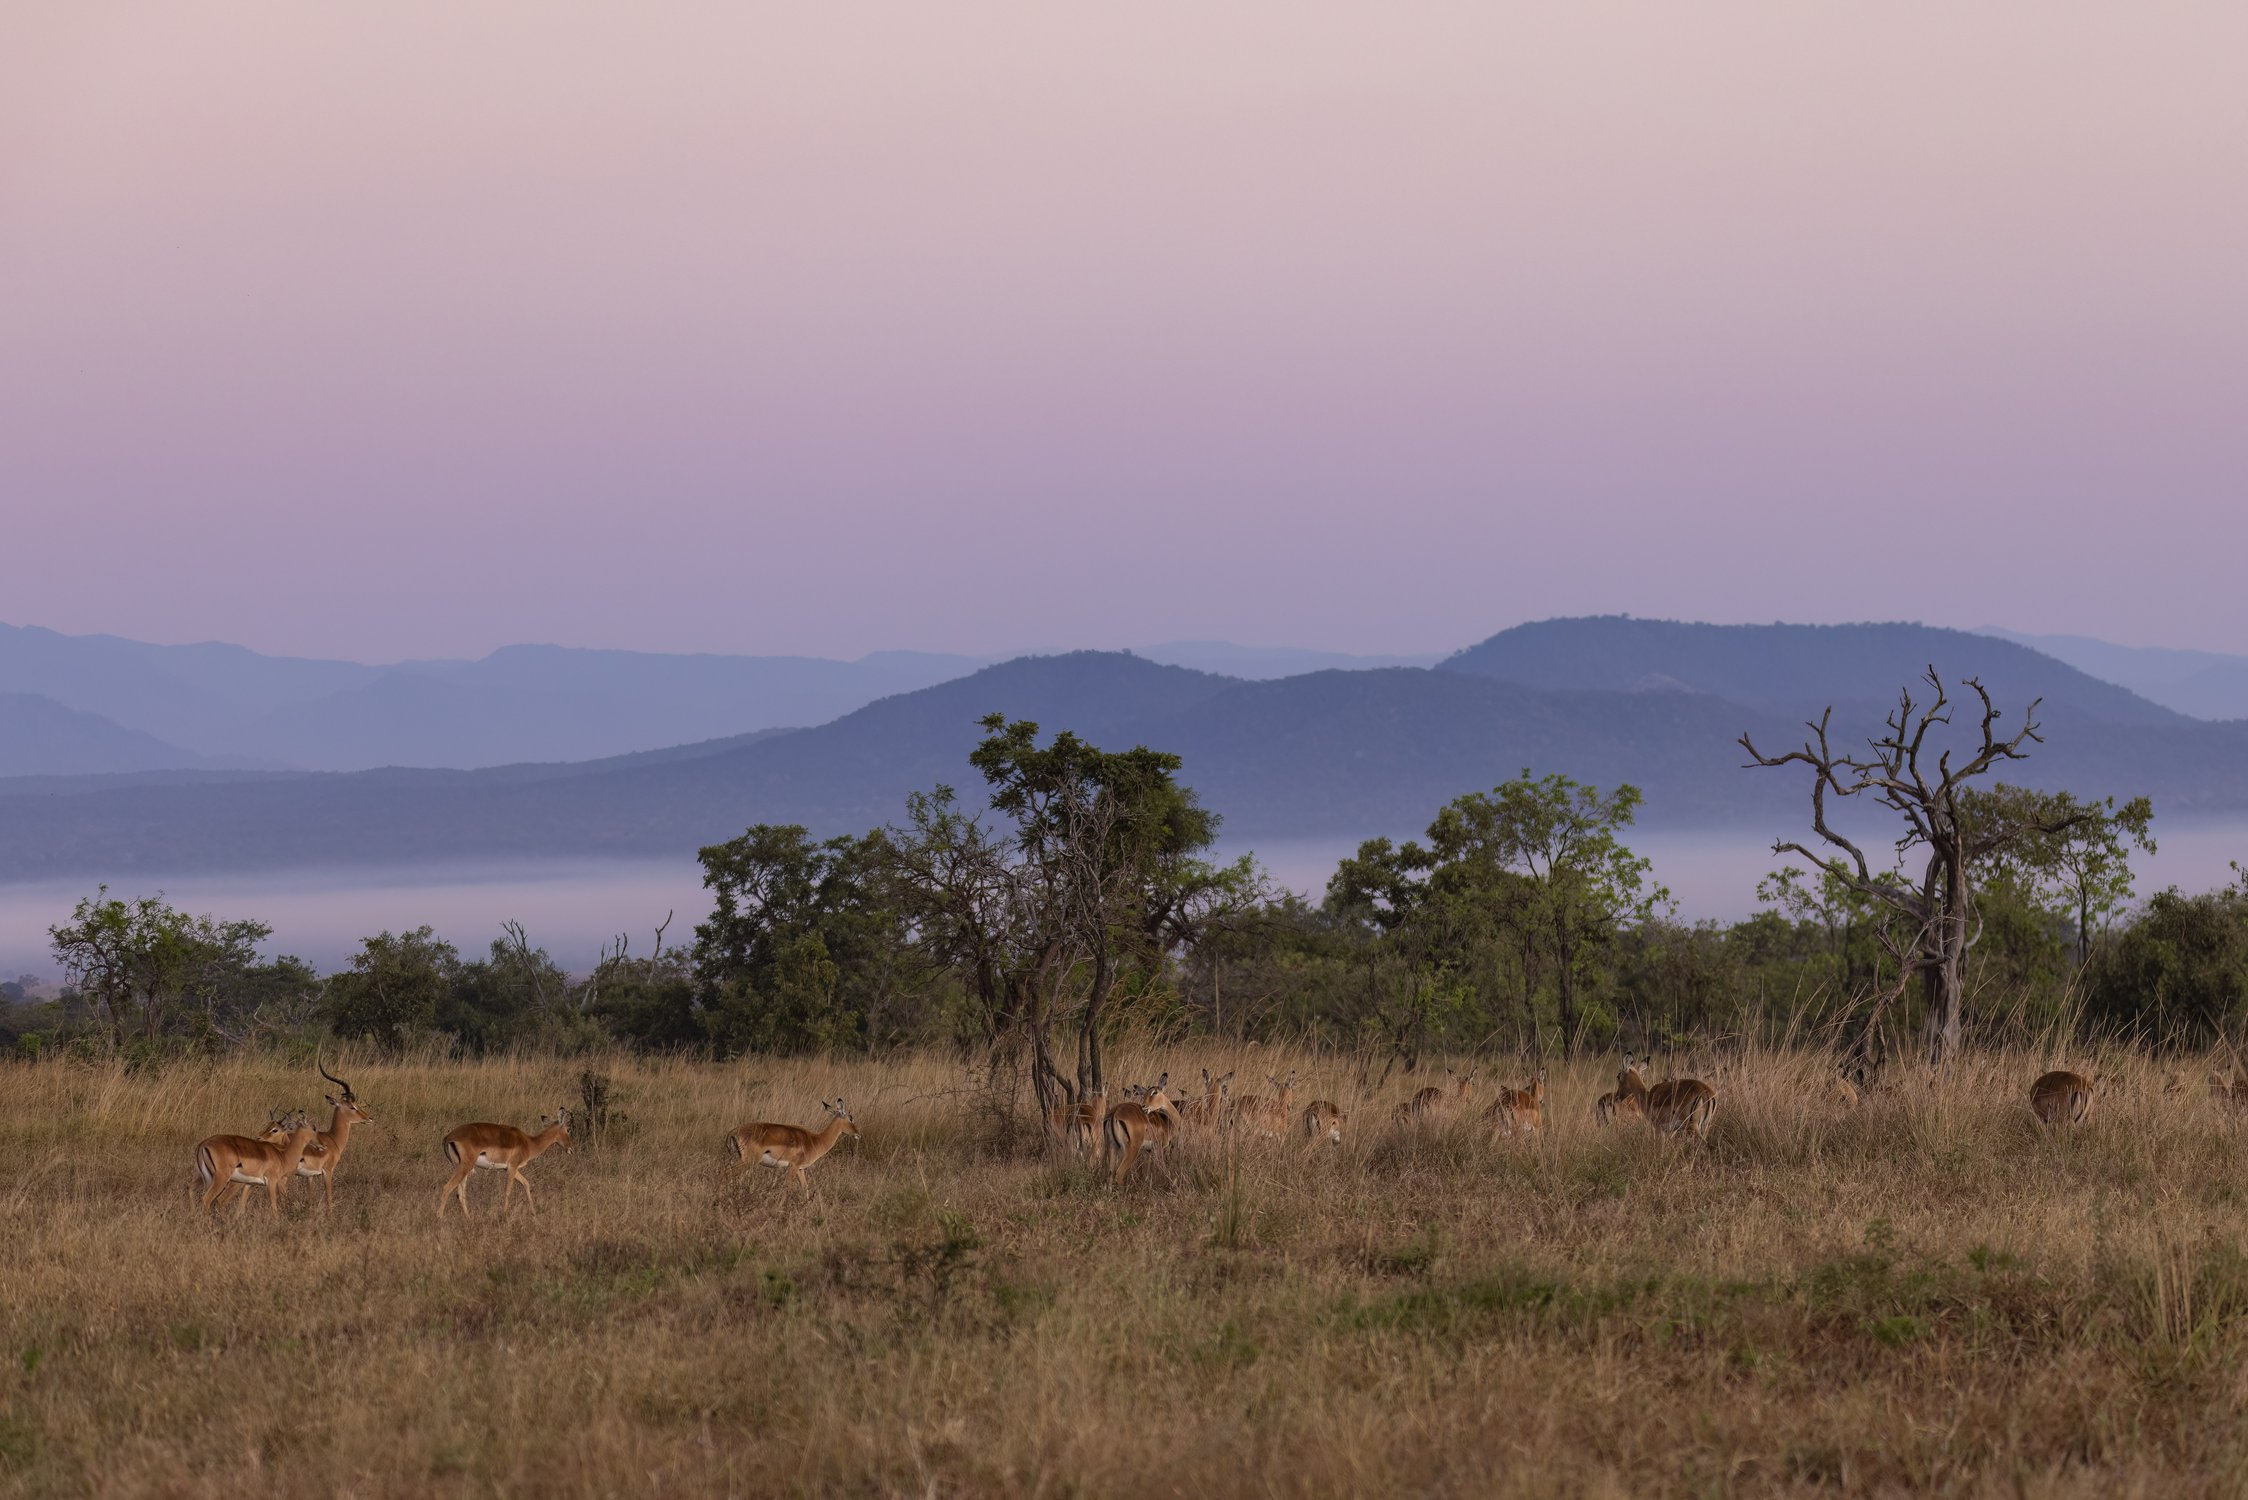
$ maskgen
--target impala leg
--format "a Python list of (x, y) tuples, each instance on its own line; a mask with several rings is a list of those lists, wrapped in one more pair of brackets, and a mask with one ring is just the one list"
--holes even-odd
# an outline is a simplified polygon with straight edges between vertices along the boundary
[(326, 1197), (326, 1211), (332, 1214), (333, 1208), (333, 1174), (334, 1170), (332, 1167), (322, 1173), (322, 1180)]
[(199, 1212), (211, 1216), (214, 1220), (217, 1216), (213, 1203), (220, 1195), (222, 1189), (228, 1185), (225, 1178), (215, 1180), (202, 1196)]
[(518, 1169), (510, 1169), (510, 1185), (520, 1184), (524, 1189), (526, 1196), (527, 1210), (535, 1213), (535, 1202), (533, 1198), (531, 1186), (526, 1178), (522, 1176)]
[(461, 1213), (464, 1219), (469, 1216), (465, 1188), (466, 1179), (472, 1166), (465, 1162), (457, 1168), (440, 1192), (440, 1218), (444, 1218), (449, 1200), (457, 1194), (460, 1200)]
[(802, 1193), (808, 1198), (811, 1190), (804, 1170), (800, 1165), (791, 1169), (793, 1178)]

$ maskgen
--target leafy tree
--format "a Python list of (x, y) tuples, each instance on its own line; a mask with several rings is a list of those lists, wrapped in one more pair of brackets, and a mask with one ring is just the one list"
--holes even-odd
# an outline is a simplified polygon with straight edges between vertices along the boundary
[(338, 1036), (368, 1038), (394, 1048), (404, 1045), (411, 1036), (433, 1029), (461, 966), (457, 950), (425, 925), (405, 933), (384, 932), (365, 939), (345, 970), (330, 977), (325, 998), (330, 1026)]
[(733, 840), (699, 851), (715, 910), (697, 929), (693, 953), (697, 1000), (707, 1038), (724, 1053), (743, 1049), (797, 1051), (864, 1044), (869, 993), (888, 953), (901, 942), (901, 922), (891, 906), (885, 875), (889, 845), (883, 833), (815, 842), (801, 825), (756, 825)]
[[(893, 831), (898, 876), (915, 930), (928, 956), (953, 970), (978, 1005), (995, 1055), (1010, 1037), (1029, 1040), (1034, 1084), (1042, 1109), (1104, 1087), (1102, 1040), (1106, 1009), (1120, 992), (1156, 984), (1169, 954), (1248, 909), (1260, 884), (1247, 858), (1222, 867), (1205, 859), (1220, 820), (1175, 780), (1179, 757), (1143, 747), (1109, 753), (1065, 730), (1041, 745), (1038, 725), (993, 714), (981, 721), (986, 734), (969, 760), (983, 776), (996, 829), (960, 809), (952, 789), (942, 786), (909, 802), (909, 827)], [(1053, 1032), (1059, 1023), (1074, 1024), (1075, 1074), (1066, 1076), (1053, 1060)]]
[(128, 901), (110, 896), (106, 885), (77, 904), (70, 922), (49, 928), (54, 956), (78, 993), (101, 1009), (114, 1046), (124, 1047), (129, 1031), (153, 1041), (185, 1016), (207, 1030), (213, 1006), (232, 983), (256, 965), (256, 946), (270, 935), (270, 926), (253, 920), (223, 921), (179, 912), (159, 895)]
[(2076, 964), (2081, 967), (2089, 960), (2094, 934), (2128, 906), (2134, 893), (2129, 848), (2153, 855), (2157, 846), (2150, 833), (2152, 810), (2150, 799), (2140, 796), (2118, 809), (2113, 798), (2083, 801), (2066, 792), (2043, 792), (1998, 783), (1987, 791), (1970, 787), (1962, 794), (1962, 816), (1975, 828), (2021, 829), (2018, 839), (1994, 843), (1991, 880), (2011, 882), (2029, 905), (2064, 916), (2073, 927)]
[(1581, 996), (1622, 928), (1649, 920), (1669, 899), (1667, 890), (1650, 882), (1651, 864), (1624, 845), (1619, 834), (1632, 823), (1642, 795), (1628, 783), (1607, 794), (1557, 773), (1538, 778), (1528, 771), (1490, 792), (1465, 794), (1440, 810), (1422, 842), (1392, 848), (1388, 840), (1371, 840), (1341, 865), (1328, 890), (1332, 908), (1360, 910), (1414, 955), (1416, 971), (1432, 976), (1423, 1005), (1463, 997), (1468, 979), (1459, 966), (1480, 952), (1489, 966), (1502, 946), (1511, 953), (1525, 1020), (1534, 1024), (1540, 978), (1550, 979), (1563, 1047), (1574, 1048), (1583, 1026)]
[(2087, 974), (2086, 1019), (2103, 1031), (2204, 1047), (2228, 1035), (2248, 1013), (2248, 895), (2234, 889), (2189, 897), (2172, 888), (2154, 895), (2143, 914), (2102, 948)]
[(695, 973), (686, 950), (665, 948), (664, 933), (671, 919), (667, 914), (666, 922), (657, 928), (652, 952), (646, 957), (631, 956), (629, 937), (621, 933), (605, 950), (583, 987), (580, 998), (584, 1010), (620, 1039), (636, 1047), (672, 1050), (708, 1046), (709, 1038), (697, 1005)]
[(570, 1050), (587, 1040), (573, 1004), (571, 982), (543, 948), (533, 948), (521, 923), (508, 921), (484, 958), (461, 962), (451, 968), (432, 1024), (455, 1037), (469, 1051), (482, 1053), (522, 1043), (541, 1043), (551, 1050)]

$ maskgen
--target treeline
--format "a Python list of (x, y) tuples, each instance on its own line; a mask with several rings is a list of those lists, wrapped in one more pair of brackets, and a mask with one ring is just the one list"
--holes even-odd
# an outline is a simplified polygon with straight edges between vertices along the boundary
[[(1761, 911), (1741, 922), (1685, 924), (1628, 837), (1640, 798), (1630, 785), (1602, 791), (1559, 775), (1523, 776), (1439, 808), (1420, 840), (1370, 840), (1342, 864), (1318, 902), (1272, 888), (1252, 861), (1211, 858), (1220, 819), (1177, 780), (1178, 758), (1142, 747), (1117, 753), (994, 715), (969, 762), (984, 783), (978, 811), (943, 785), (911, 798), (900, 822), (859, 836), (815, 840), (802, 827), (761, 825), (699, 853), (713, 909), (688, 937), (613, 941), (589, 973), (569, 975), (516, 924), (469, 956), (427, 928), (368, 937), (343, 969), (323, 977), (295, 958), (261, 958), (264, 923), (185, 915), (156, 898), (89, 897), (50, 936), (69, 987), (54, 1001), (0, 993), (0, 1044), (23, 1056), (56, 1047), (149, 1056), (317, 1033), (399, 1048), (437, 1041), (463, 1050), (645, 1048), (717, 1055), (942, 1045), (1027, 1071), (1044, 1103), (1103, 1086), (1102, 1048), (1120, 1032), (1310, 1041), (1414, 1064), (1425, 1051), (1549, 1054), (1620, 1043), (1645, 1051), (1736, 1036), (1822, 1040), (1877, 1056), (1929, 1031), (1932, 926), (1902, 927), (1894, 894), (1807, 849), (1760, 885)], [(2147, 804), (2095, 804), (1998, 785), (1961, 789), (1954, 832), (1971, 930), (1955, 977), (1970, 1036), (2007, 1041), (2063, 1027), (2202, 1048), (2248, 1022), (2248, 880), (2203, 896), (2167, 891), (2134, 905), (2128, 854), (2153, 847)]]

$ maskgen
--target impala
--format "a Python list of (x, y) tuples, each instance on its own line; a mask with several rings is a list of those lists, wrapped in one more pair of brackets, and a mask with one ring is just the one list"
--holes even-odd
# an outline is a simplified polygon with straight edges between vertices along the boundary
[(209, 1213), (222, 1192), (237, 1184), (246, 1189), (259, 1185), (266, 1186), (274, 1215), (278, 1217), (279, 1189), (294, 1173), (317, 1133), (302, 1110), (291, 1116), (274, 1122), (285, 1129), (285, 1139), (279, 1143), (233, 1135), (216, 1135), (199, 1142), (195, 1150), (197, 1176), (204, 1189), (199, 1209)]
[(1314, 1141), (1322, 1139), (1338, 1144), (1342, 1143), (1349, 1116), (1332, 1101), (1316, 1100), (1306, 1108), (1303, 1117), (1307, 1135)]
[(2056, 1070), (2043, 1075), (2033, 1084), (2030, 1095), (2031, 1106), (2038, 1119), (2048, 1127), (2082, 1123), (2088, 1115), (2094, 1085), (2092, 1080), (2075, 1072)]
[(501, 1124), (473, 1123), (458, 1127), (443, 1138), (443, 1152), (455, 1169), (440, 1194), (440, 1218), (444, 1216), (450, 1198), (457, 1196), (465, 1219), (468, 1215), (466, 1183), (475, 1168), (504, 1171), (508, 1176), (503, 1187), (503, 1213), (509, 1207), (513, 1186), (523, 1185), (528, 1205), (536, 1212), (530, 1186), (521, 1168), (556, 1145), (568, 1145), (571, 1140), (567, 1107), (559, 1107), (552, 1118), (542, 1115), (536, 1133)]
[(1214, 1079), (1205, 1067), (1201, 1072), (1203, 1091), (1201, 1095), (1183, 1100), (1178, 1106), (1182, 1125), (1197, 1133), (1206, 1133), (1224, 1122), (1230, 1109), (1230, 1083), (1235, 1074), (1231, 1071)]
[(1825, 1091), (1828, 1102), (1840, 1109), (1854, 1109), (1861, 1101), (1861, 1086), (1864, 1080), (1864, 1072), (1860, 1067), (1855, 1080), (1838, 1068), (1829, 1078)]
[(1637, 1108), (1633, 1111), (1645, 1116), (1658, 1134), (1671, 1135), (1689, 1129), (1697, 1138), (1706, 1139), (1709, 1122), (1714, 1110), (1716, 1094), (1709, 1084), (1694, 1078), (1671, 1079), (1651, 1087), (1646, 1084), (1638, 1064), (1627, 1054), (1625, 1066), (1618, 1079), (1617, 1110), (1622, 1110), (1627, 1097)]
[(840, 1095), (832, 1104), (821, 1101), (828, 1118), (818, 1131), (790, 1124), (752, 1123), (739, 1127), (728, 1136), (728, 1145), (735, 1158), (746, 1165), (753, 1163), (776, 1169), (791, 1178), (808, 1197), (810, 1190), (806, 1172), (832, 1149), (845, 1134), (857, 1139), (861, 1131)]
[(1410, 1099), (1399, 1104), (1393, 1111), (1393, 1120), (1398, 1123), (1436, 1120), (1464, 1109), (1470, 1101), (1479, 1070), (1472, 1070), (1464, 1077), (1447, 1068), (1446, 1075), (1454, 1080), (1454, 1087), (1450, 1093), (1440, 1086), (1431, 1085), (1420, 1090)]
[(1116, 1157), (1112, 1180), (1116, 1186), (1122, 1186), (1131, 1167), (1144, 1154), (1153, 1154), (1172, 1144), (1181, 1129), (1180, 1115), (1162, 1088), (1168, 1074), (1154, 1088), (1136, 1086), (1126, 1089), (1127, 1099), (1109, 1111), (1104, 1127), (1108, 1153)]
[(1519, 1090), (1502, 1089), (1483, 1117), (1487, 1125), (1510, 1134), (1537, 1135), (1542, 1129), (1542, 1107), (1545, 1094), (1545, 1072), (1541, 1066), (1527, 1087)]
[[(2238, 1108), (2248, 1108), (2248, 1071), (2244, 1071), (2238, 1078), (2229, 1082), (2224, 1074), (2216, 1072), (2210, 1073), (2207, 1086), (2210, 1097), (2219, 1102)], [(2173, 1092), (2179, 1091), (2174, 1087)]]
[[(349, 1084), (326, 1071), (323, 1059), (315, 1062), (321, 1074), (341, 1090), (340, 1095), (325, 1095), (332, 1112), (328, 1130), (317, 1132), (314, 1145), (300, 1161), (296, 1169), (298, 1176), (320, 1179), (325, 1189), (327, 1210), (333, 1209), (333, 1181), (347, 1147), (352, 1129), (359, 1123), (372, 1123), (373, 1117), (364, 1111)], [(287, 1132), (280, 1121), (268, 1126), (265, 1139), (275, 1143)]]
[(1074, 1102), (1066, 1098), (1057, 1102), (1049, 1118), (1049, 1134), (1058, 1143), (1065, 1143), (1080, 1154), (1090, 1154), (1101, 1139), (1101, 1132), (1108, 1110), (1105, 1084), (1082, 1100)]
[(1297, 1074), (1292, 1071), (1284, 1081), (1268, 1074), (1268, 1080), (1278, 1093), (1277, 1099), (1259, 1094), (1247, 1096), (1237, 1101), (1234, 1111), (1235, 1122), (1245, 1129), (1269, 1136), (1283, 1136), (1288, 1131)]
[(1644, 1087), (1643, 1082), (1635, 1093), (1628, 1085), (1639, 1078), (1631, 1056), (1627, 1052), (1623, 1068), (1619, 1072), (1616, 1090), (1600, 1095), (1595, 1104), (1596, 1123), (1603, 1128), (1619, 1115), (1640, 1116), (1644, 1114)]

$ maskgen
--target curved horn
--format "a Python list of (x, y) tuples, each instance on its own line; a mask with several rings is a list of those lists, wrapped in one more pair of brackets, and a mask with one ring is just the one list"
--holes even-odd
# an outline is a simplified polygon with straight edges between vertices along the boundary
[(316, 1055), (316, 1066), (324, 1078), (338, 1086), (342, 1091), (342, 1095), (345, 1100), (355, 1102), (355, 1096), (349, 1084), (326, 1070), (324, 1064), (324, 1046)]

